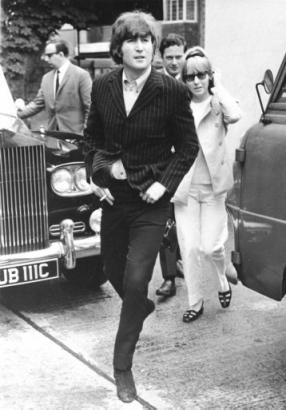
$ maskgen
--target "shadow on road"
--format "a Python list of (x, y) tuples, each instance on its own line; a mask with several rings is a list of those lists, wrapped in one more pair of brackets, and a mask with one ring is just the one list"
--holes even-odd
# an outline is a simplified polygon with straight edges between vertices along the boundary
[(98, 289), (92, 289), (69, 282), (62, 277), (58, 280), (31, 284), (27, 286), (20, 286), (0, 289), (0, 303), (1, 303), (16, 310), (24, 310), (27, 312), (42, 313), (68, 309), (86, 305), (86, 303), (91, 302), (96, 303), (97, 300), (113, 297), (104, 286)]

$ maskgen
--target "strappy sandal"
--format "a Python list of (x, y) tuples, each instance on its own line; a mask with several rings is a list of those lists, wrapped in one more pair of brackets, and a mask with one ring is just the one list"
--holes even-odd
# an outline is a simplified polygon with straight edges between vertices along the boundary
[(219, 301), (221, 305), (222, 308), (226, 308), (229, 307), (231, 301), (232, 295), (232, 290), (230, 284), (229, 285), (229, 290), (224, 292), (218, 292)]
[(197, 319), (198, 319), (199, 316), (202, 315), (204, 309), (203, 305), (203, 301), (202, 304), (202, 305), (199, 311), (193, 310), (195, 309), (190, 309), (186, 310), (184, 314), (183, 315), (183, 322), (188, 323), (193, 321)]

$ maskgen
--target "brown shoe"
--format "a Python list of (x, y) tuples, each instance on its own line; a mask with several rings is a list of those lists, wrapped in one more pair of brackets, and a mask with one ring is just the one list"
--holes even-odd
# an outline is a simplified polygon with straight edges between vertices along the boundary
[(169, 280), (165, 280), (160, 287), (160, 288), (156, 290), (156, 295), (168, 297), (174, 296), (176, 293), (176, 288), (175, 281)]
[(130, 370), (116, 370), (115, 368), (114, 373), (115, 383), (117, 388), (117, 392), (118, 398), (122, 401), (127, 403), (131, 402), (137, 398), (137, 395), (135, 383), (133, 377), (132, 371)]

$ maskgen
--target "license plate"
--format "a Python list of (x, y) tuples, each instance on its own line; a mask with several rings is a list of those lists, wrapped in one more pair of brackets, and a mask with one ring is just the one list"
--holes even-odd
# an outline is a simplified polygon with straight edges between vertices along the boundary
[(28, 283), (37, 282), (58, 278), (59, 276), (58, 259), (51, 259), (53, 260), (42, 261), (38, 263), (34, 263), (18, 264), (10, 266), (6, 268), (0, 268), (0, 288), (5, 287)]

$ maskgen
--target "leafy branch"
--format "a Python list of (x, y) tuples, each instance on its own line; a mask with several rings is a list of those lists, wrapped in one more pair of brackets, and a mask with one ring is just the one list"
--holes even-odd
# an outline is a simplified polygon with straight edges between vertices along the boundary
[(95, 2), (90, 0), (2, 0), (0, 20), (1, 28), (0, 62), (8, 80), (19, 80), (25, 81), (29, 75), (29, 67), (31, 63), (38, 60), (38, 65), (46, 43), (50, 36), (56, 34), (63, 24), (69, 23), (76, 29), (82, 30), (97, 24), (97, 16)]

